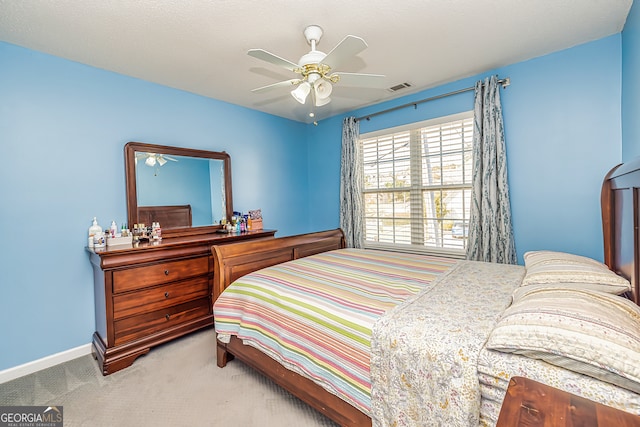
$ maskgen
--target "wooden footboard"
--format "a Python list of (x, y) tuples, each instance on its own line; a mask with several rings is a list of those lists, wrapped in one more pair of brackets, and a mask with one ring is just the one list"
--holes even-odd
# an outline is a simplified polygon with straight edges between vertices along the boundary
[(336, 396), (330, 393), (310, 380), (287, 369), (265, 354), (250, 346), (244, 345), (240, 339), (232, 336), (228, 345), (218, 341), (217, 346), (218, 365), (231, 359), (236, 358), (255, 369), (298, 398), (317, 410), (330, 419), (342, 426), (357, 427), (364, 427), (371, 426), (371, 419), (362, 412)]
[[(241, 242), (212, 247), (214, 262), (214, 302), (222, 291), (238, 278), (253, 271), (280, 263), (315, 254), (345, 247), (344, 235), (340, 229), (328, 231), (259, 241)], [(217, 340), (217, 366), (224, 367), (228, 361), (235, 358), (254, 368), (297, 397), (342, 426), (371, 426), (371, 419), (365, 414), (310, 380), (287, 369), (271, 358), (253, 347), (245, 345), (233, 335), (228, 345)]]
[(333, 230), (272, 239), (245, 241), (212, 247), (214, 268), (213, 302), (217, 299), (221, 292), (235, 280), (244, 275), (263, 268), (299, 258), (315, 254), (345, 247), (344, 233), (339, 229)]

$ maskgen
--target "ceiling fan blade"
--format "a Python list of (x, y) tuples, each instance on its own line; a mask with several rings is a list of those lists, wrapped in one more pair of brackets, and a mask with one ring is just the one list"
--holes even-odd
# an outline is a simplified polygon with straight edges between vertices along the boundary
[(345, 61), (356, 55), (368, 47), (367, 43), (362, 38), (348, 34), (342, 41), (331, 50), (321, 62), (335, 70), (339, 66)]
[(248, 51), (248, 55), (265, 61), (292, 71), (299, 68), (298, 64), (292, 62), (262, 49), (251, 49)]
[(300, 83), (302, 81), (299, 79), (289, 79), (291, 80), (287, 80), (264, 86), (258, 88), (252, 89), (252, 92), (257, 93), (265, 92), (275, 88), (288, 86), (292, 86)]
[(361, 87), (378, 88), (385, 89), (387, 84), (385, 75), (373, 74), (351, 73), (335, 72), (331, 76), (339, 75), (338, 85), (342, 86)]

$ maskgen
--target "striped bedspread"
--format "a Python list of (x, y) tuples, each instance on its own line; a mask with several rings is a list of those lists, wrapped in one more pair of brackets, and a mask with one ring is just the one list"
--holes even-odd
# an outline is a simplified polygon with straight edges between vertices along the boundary
[(224, 342), (232, 335), (268, 354), (284, 366), (314, 381), (368, 415), (371, 408), (370, 356), (372, 328), (377, 319), (387, 311), (418, 292), (430, 287), (436, 278), (457, 262), (453, 259), (359, 249), (343, 249), (311, 256), (264, 269), (241, 277), (224, 291), (214, 304), (215, 328), (219, 339)]

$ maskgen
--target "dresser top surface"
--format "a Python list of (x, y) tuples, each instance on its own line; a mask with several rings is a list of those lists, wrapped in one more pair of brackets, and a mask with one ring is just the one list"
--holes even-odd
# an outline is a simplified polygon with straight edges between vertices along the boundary
[(170, 248), (181, 246), (196, 245), (211, 245), (228, 243), (242, 240), (273, 236), (277, 230), (252, 230), (252, 231), (233, 233), (212, 233), (177, 237), (165, 238), (160, 241), (146, 241), (124, 245), (110, 246), (103, 248), (92, 248), (86, 247), (86, 250), (101, 257), (115, 255), (144, 251), (163, 250)]

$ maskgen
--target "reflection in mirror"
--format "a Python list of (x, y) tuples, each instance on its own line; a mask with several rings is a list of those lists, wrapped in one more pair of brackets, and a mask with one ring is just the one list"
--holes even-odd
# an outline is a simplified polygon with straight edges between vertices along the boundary
[(195, 227), (219, 224), (221, 219), (226, 216), (226, 204), (224, 196), (224, 164), (223, 160), (178, 156), (167, 156), (155, 153), (136, 152), (136, 163), (137, 202), (138, 208), (156, 206), (184, 206), (189, 205), (191, 210), (191, 225)]
[(218, 228), (221, 220), (232, 215), (231, 195), (230, 162), (228, 154), (224, 153), (130, 142), (125, 147), (125, 164), (127, 183), (128, 218), (130, 227), (137, 223), (150, 224), (155, 221), (159, 221), (163, 229), (163, 235), (180, 235), (187, 235), (211, 232), (213, 228)]

